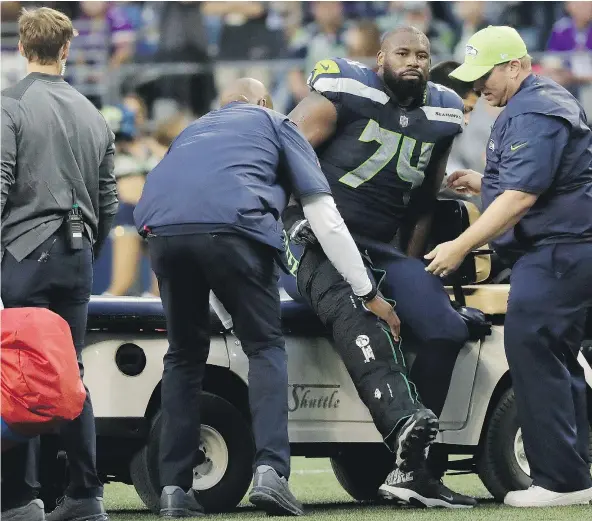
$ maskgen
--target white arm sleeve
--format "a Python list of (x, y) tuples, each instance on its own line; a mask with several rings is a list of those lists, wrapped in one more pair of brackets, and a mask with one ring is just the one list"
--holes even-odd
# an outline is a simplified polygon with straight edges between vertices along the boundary
[(338, 271), (351, 286), (356, 295), (361, 296), (368, 294), (372, 289), (372, 283), (368, 276), (367, 271), (357, 247), (346, 226), (342, 217), (338, 211), (332, 196), (328, 194), (316, 194), (311, 196), (303, 197), (301, 201), (304, 213), (325, 254)]
[(212, 291), (210, 291), (209, 300), (210, 304), (214, 310), (216, 314), (226, 329), (232, 329), (233, 325), (233, 321), (231, 315), (227, 311), (223, 305)]

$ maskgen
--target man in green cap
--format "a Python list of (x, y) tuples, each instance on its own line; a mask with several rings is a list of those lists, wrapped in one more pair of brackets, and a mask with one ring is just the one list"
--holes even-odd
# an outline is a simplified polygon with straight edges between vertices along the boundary
[(505, 321), (505, 346), (526, 454), (534, 484), (527, 490), (509, 492), (504, 500), (506, 504), (519, 507), (533, 507), (582, 504), (592, 502), (592, 483), (589, 460), (589, 427), (587, 414), (585, 373), (577, 358), (583, 341), (587, 309), (592, 306), (592, 136), (583, 108), (570, 93), (550, 79), (532, 75), (530, 58), (523, 40), (513, 28), (491, 26), (476, 33), (467, 43), (464, 63), (451, 73), (452, 77), (472, 83), (491, 106), (505, 107), (492, 127), (484, 176), (469, 170), (457, 171), (450, 176), (448, 185), (465, 193), (481, 193), (485, 213), (456, 240), (441, 244), (424, 257), (431, 261), (426, 270), (442, 277), (455, 270), (469, 252), (487, 243), (512, 267), (511, 289)]

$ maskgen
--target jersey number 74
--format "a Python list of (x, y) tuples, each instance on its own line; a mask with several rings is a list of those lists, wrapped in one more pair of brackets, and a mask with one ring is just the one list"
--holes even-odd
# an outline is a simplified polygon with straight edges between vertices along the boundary
[(418, 141), (414, 139), (380, 127), (376, 120), (370, 120), (361, 135), (358, 141), (367, 142), (377, 141), (380, 146), (373, 155), (368, 158), (365, 162), (339, 179), (339, 181), (355, 189), (371, 179), (389, 164), (398, 153), (396, 171), (399, 178), (411, 184), (412, 189), (416, 188), (423, 183), (425, 169), (429, 163), (435, 143), (421, 143), (421, 149), (416, 167), (411, 165), (411, 159)]

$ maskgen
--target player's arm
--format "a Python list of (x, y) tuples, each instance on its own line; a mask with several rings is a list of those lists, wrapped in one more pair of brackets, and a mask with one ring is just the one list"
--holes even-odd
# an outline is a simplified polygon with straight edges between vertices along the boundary
[(317, 92), (311, 92), (308, 96), (301, 101), (292, 111), (288, 116), (298, 127), (300, 131), (309, 142), (315, 149), (332, 137), (335, 131), (338, 115), (335, 105), (329, 100)]
[(342, 77), (344, 64), (341, 59), (326, 59), (316, 63), (314, 68), (306, 81), (311, 93), (301, 101), (288, 116), (297, 126), (300, 131), (315, 149), (331, 138), (335, 132), (341, 106), (341, 93), (338, 87), (340, 78)]
[[(315, 149), (332, 137), (335, 131), (338, 117), (337, 110), (333, 102), (318, 93), (313, 91), (298, 104), (288, 116), (296, 125), (301, 133)], [(317, 242), (303, 211), (301, 204), (292, 196), (282, 216), (285, 229), (289, 239), (296, 244), (313, 244)]]
[[(340, 74), (339, 64), (332, 60), (322, 60), (316, 64), (314, 69), (306, 82), (310, 92), (294, 109), (288, 116), (296, 125), (301, 133), (315, 149), (319, 147), (333, 136), (336, 129), (338, 118), (339, 93), (320, 88), (319, 81), (322, 85), (324, 79), (332, 79)], [(285, 228), (291, 241), (297, 242), (296, 236), (305, 241), (300, 244), (317, 242), (314, 236), (306, 231), (311, 229), (307, 223), (300, 204), (292, 198), (283, 216)], [(301, 228), (304, 222), (305, 228)]]
[(432, 219), (438, 194), (446, 173), (446, 167), (452, 144), (450, 143), (444, 153), (435, 161), (430, 162), (426, 170), (424, 182), (414, 195), (410, 205), (407, 221), (402, 230), (401, 245), (407, 255), (411, 257), (420, 258), (424, 255), (431, 228)]

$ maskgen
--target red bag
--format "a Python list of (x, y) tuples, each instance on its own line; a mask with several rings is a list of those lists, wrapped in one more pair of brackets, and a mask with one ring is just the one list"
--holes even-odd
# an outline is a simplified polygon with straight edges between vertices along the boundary
[[(68, 323), (56, 313), (44, 308), (10, 308), (1, 310), (1, 343), (0, 358), (1, 380), (1, 417), (5, 425), (17, 435), (34, 436), (53, 430), (62, 422), (74, 419), (80, 415), (86, 396), (86, 392), (80, 376), (75, 349)], [(3, 442), (2, 449), (6, 449)]]

